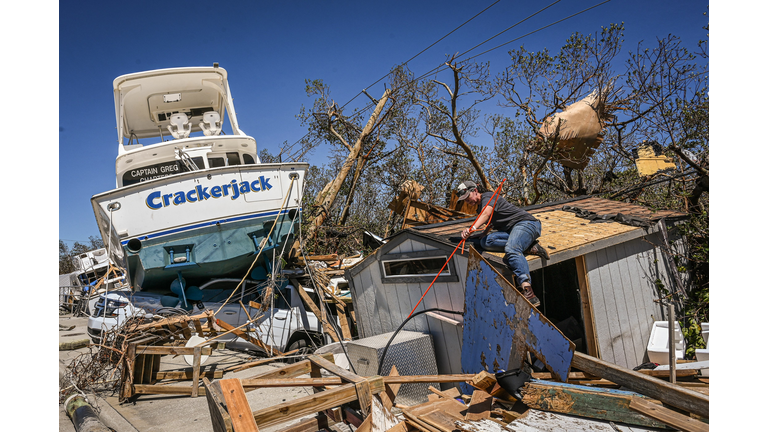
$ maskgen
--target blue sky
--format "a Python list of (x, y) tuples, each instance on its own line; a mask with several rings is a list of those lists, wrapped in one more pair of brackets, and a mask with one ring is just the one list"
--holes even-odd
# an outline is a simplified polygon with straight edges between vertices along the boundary
[[(376, 98), (383, 92), (385, 80), (371, 86), (394, 66), (407, 60), (489, 6), (493, 6), (408, 64), (415, 73), (423, 73), (439, 65), (448, 55), (466, 51), (551, 3), (507, 0), (426, 2), (396, 0), (388, 2), (330, 1), (256, 2), (186, 3), (133, 1), (126, 3), (95, 1), (60, 3), (59, 15), (59, 239), (82, 242), (98, 234), (89, 197), (115, 187), (114, 160), (118, 152), (111, 81), (118, 75), (152, 69), (187, 66), (208, 66), (217, 61), (228, 73), (241, 128), (256, 138), (259, 148), (267, 148), (275, 154), (283, 141), (295, 142), (306, 132), (295, 118), (302, 104), (312, 106), (304, 91), (304, 79), (321, 79), (330, 86), (333, 97), (343, 105), (365, 88)], [(625, 52), (641, 40), (651, 42), (670, 33), (680, 36), (689, 47), (706, 37), (707, 3), (700, 1), (644, 1), (614, 0), (477, 58), (491, 63), (492, 71), (498, 72), (506, 65), (508, 49), (523, 45), (530, 50), (545, 48), (556, 51), (573, 32), (592, 33), (611, 23), (625, 22)], [(472, 55), (502, 44), (597, 4), (601, 1), (562, 1), (468, 54)], [(321, 165), (323, 153), (321, 148), (310, 161)], [(363, 106), (368, 98), (357, 97), (350, 106)]]
[[(6, 286), (4, 299), (8, 305), (38, 305), (29, 292), (43, 289), (48, 309), (40, 329), (54, 332), (53, 282), (56, 278), (55, 240), (64, 239), (83, 241), (98, 235), (89, 197), (115, 187), (114, 165), (117, 149), (111, 82), (118, 75), (157, 68), (210, 65), (215, 61), (228, 70), (242, 129), (255, 137), (260, 146), (275, 150), (282, 141), (294, 141), (304, 134), (295, 118), (301, 105), (312, 103), (304, 94), (304, 79), (323, 79), (342, 103), (480, 11), (494, 1), (323, 1), (263, 2), (45, 1), (8, 4), (2, 18), (4, 102), (0, 107), (4, 137), (3, 197), (6, 223), (2, 261), (13, 285)], [(762, 253), (744, 253), (745, 247), (768, 243), (766, 230), (734, 216), (756, 214), (763, 182), (762, 133), (754, 133), (765, 105), (762, 79), (766, 6), (755, 2), (714, 1), (706, 18), (708, 1), (670, 0), (615, 0), (483, 56), (495, 70), (504, 66), (506, 49), (524, 44), (529, 50), (547, 47), (556, 51), (572, 32), (592, 33), (612, 22), (625, 22), (626, 51), (642, 39), (649, 41), (673, 32), (691, 46), (705, 35), (701, 28), (712, 16), (711, 63), (711, 129), (712, 141), (711, 226), (712, 295), (711, 314), (718, 323), (722, 353), (728, 352), (727, 339), (735, 353), (755, 344), (752, 329), (765, 327), (759, 315), (741, 304), (768, 304), (768, 294), (750, 270), (764, 267)], [(433, 68), (449, 54), (466, 50), (549, 3), (503, 0), (413, 61), (410, 67), (418, 72)], [(489, 47), (516, 38), (601, 1), (563, 0), (543, 14), (493, 40)], [(50, 388), (42, 393), (55, 397), (54, 341), (44, 340), (50, 355), (28, 356), (31, 363), (40, 363), (38, 378)], [(737, 417), (716, 410), (732, 429), (753, 424), (749, 413), (761, 413), (760, 398), (741, 398)], [(29, 308), (11, 308), (13, 324), (29, 318)], [(713, 383), (712, 394), (717, 395), (737, 384)], [(55, 427), (57, 415), (46, 409), (45, 423)], [(19, 373), (15, 388), (29, 388), (25, 375)], [(43, 278), (39, 276), (39, 257), (42, 251), (46, 262)], [(733, 188), (734, 180), (743, 185), (745, 175), (752, 188)], [(376, 97), (384, 90), (381, 84), (368, 89)], [(728, 367), (722, 357), (712, 356), (713, 363)]]

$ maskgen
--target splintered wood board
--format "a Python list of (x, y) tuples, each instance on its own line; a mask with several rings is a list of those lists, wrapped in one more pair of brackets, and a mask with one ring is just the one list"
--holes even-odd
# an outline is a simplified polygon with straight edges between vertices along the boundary
[[(526, 353), (530, 352), (543, 362), (556, 380), (563, 381), (567, 379), (575, 347), (550, 321), (535, 308), (493, 267), (479, 254), (471, 248), (467, 267), (464, 323), (461, 362), (463, 373), (476, 373), (487, 371), (508, 370), (510, 364), (520, 364)], [(471, 387), (465, 383), (461, 385), (463, 393), (469, 394)]]

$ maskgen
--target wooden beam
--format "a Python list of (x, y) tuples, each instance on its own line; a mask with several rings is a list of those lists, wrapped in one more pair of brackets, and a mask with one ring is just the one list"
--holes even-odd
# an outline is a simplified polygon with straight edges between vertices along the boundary
[(594, 313), (592, 307), (591, 293), (586, 266), (585, 257), (582, 255), (575, 258), (580, 297), (581, 299), (582, 313), (584, 324), (586, 344), (589, 355), (598, 358), (600, 357), (599, 350), (599, 345), (596, 328), (594, 324)]
[(239, 379), (234, 378), (221, 380), (219, 382), (226, 406), (232, 421), (234, 432), (259, 432), (259, 429), (253, 416), (244, 391)]
[(242, 364), (235, 365), (225, 369), (228, 372), (239, 372), (259, 365), (266, 364), (282, 360), (285, 357), (294, 354), (300, 350), (296, 349), (288, 352), (286, 352), (284, 356), (278, 356), (262, 359), (255, 361)]
[(546, 411), (616, 422), (647, 427), (665, 427), (665, 423), (644, 416), (629, 408), (629, 404), (632, 398), (638, 396), (636, 393), (610, 389), (594, 388), (556, 382), (547, 382), (535, 380), (525, 384), (521, 391), (523, 403), (530, 408)]
[[(248, 378), (240, 379), (247, 392), (254, 390), (258, 387), (250, 387), (247, 383), (251, 380), (283, 378), (294, 378), (311, 372), (311, 362), (308, 360), (305, 360), (289, 365), (283, 367), (275, 370), (269, 371), (254, 375)], [(321, 354), (320, 357), (328, 359), (333, 359), (333, 354), (331, 353)]]
[(272, 352), (278, 356), (282, 356), (286, 354), (274, 348), (267, 345), (260, 340), (249, 335), (245, 332), (237, 328), (230, 325), (224, 321), (216, 318), (216, 323), (225, 330), (234, 334), (263, 349), (268, 353)]
[(572, 366), (573, 367), (590, 374), (602, 377), (636, 392), (661, 401), (666, 404), (703, 417), (709, 418), (709, 397), (700, 393), (627, 369), (575, 351)]
[(212, 423), (212, 428), (214, 432), (233, 432), (232, 420), (226, 410), (223, 402), (224, 400), (220, 390), (220, 387), (218, 382), (212, 384), (208, 379), (204, 377), (203, 382), (210, 415)]
[(482, 390), (475, 390), (472, 395), (464, 420), (472, 420), (470, 421), (479, 420), (485, 418), (490, 418), (493, 398), (490, 394)]
[(349, 327), (348, 319), (346, 309), (343, 302), (336, 302), (337, 313), (341, 327), (342, 335), (345, 340), (352, 340), (352, 336)]
[[(196, 398), (198, 395), (199, 380), (200, 372), (201, 352), (202, 348), (198, 346), (194, 348), (192, 369), (193, 371), (192, 386), (192, 390), (191, 397)], [(240, 391), (242, 392), (242, 387), (240, 387)]]
[(345, 369), (340, 367), (331, 361), (325, 359), (321, 357), (314, 355), (310, 355), (308, 358), (309, 361), (316, 365), (325, 369), (329, 372), (339, 377), (348, 382), (359, 382), (366, 379), (349, 371)]
[(705, 423), (658, 405), (649, 402), (641, 398), (633, 397), (630, 403), (629, 407), (634, 410), (644, 415), (686, 432), (705, 432), (709, 431), (709, 425)]
[(307, 305), (320, 321), (323, 328), (326, 333), (331, 337), (334, 342), (339, 342), (339, 339), (334, 328), (328, 323), (323, 314), (318, 307), (304, 290), (303, 286), (295, 279), (290, 279), (291, 283), (296, 287), (295, 291), (299, 293), (300, 297), (304, 300), (305, 304)]
[[(264, 428), (277, 424), (292, 420), (357, 400), (357, 393), (354, 382), (352, 383), (301, 398), (286, 402), (267, 408), (252, 412), (257, 424)], [(372, 394), (377, 394), (384, 390), (384, 386), (382, 378), (378, 376), (366, 378), (370, 385), (370, 390)]]
[[(154, 354), (167, 355), (195, 355), (195, 347), (184, 347), (162, 346), (150, 346), (142, 345), (136, 347), (137, 354), (141, 354), (150, 355)], [(201, 348), (201, 355), (212, 355), (212, 348), (208, 347)]]
[[(342, 385), (352, 381), (338, 377), (326, 377), (294, 378), (289, 376), (285, 376), (280, 378), (246, 378), (240, 379), (244, 388), (275, 387), (313, 387)], [(460, 382), (465, 381), (465, 375), (453, 375), (446, 377), (439, 375), (419, 375), (415, 376), (386, 376), (381, 378), (386, 386), (392, 386), (413, 383)], [(452, 391), (459, 391), (454, 389), (444, 392), (434, 389), (433, 392), (443, 395), (448, 398), (453, 398)], [(304, 375), (303, 370), (290, 374), (296, 376)], [(366, 379), (361, 377), (356, 383)]]
[[(191, 380), (193, 377), (193, 370), (185, 370), (183, 371), (160, 371), (153, 373), (152, 378), (155, 380)], [(200, 378), (219, 379), (223, 377), (224, 371), (220, 370), (211, 370), (207, 371), (200, 371)]]
[[(153, 385), (145, 384), (135, 384), (133, 394), (157, 394), (180, 395), (192, 395), (193, 389), (193, 385), (165, 385), (157, 384)], [(206, 390), (204, 387), (198, 386), (198, 394)]]

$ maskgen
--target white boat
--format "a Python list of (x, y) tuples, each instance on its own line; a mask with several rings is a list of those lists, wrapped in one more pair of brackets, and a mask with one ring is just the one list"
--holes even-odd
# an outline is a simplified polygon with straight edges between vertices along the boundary
[[(115, 79), (113, 84), (119, 146), (116, 161), (116, 189), (93, 196), (91, 200), (101, 235), (115, 262), (127, 270), (127, 280), (133, 290), (171, 293), (171, 283), (179, 279), (185, 288), (202, 284), (212, 279), (226, 277), (242, 278), (248, 273), (250, 279), (263, 280), (271, 271), (272, 249), (279, 249), (291, 238), (300, 203), (307, 163), (262, 164), (258, 158), (256, 140), (239, 129), (225, 69), (215, 66), (164, 69), (124, 75)], [(231, 129), (226, 135), (221, 125), (228, 118)]]

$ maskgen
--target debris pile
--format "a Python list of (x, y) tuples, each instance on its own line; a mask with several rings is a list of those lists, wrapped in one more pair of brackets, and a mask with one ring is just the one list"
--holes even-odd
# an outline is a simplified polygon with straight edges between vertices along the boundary
[[(546, 372), (535, 372), (519, 391), (523, 394), (519, 399), (511, 395), (513, 391), (498, 375), (483, 371), (477, 374), (401, 376), (394, 366), (388, 376), (359, 376), (336, 365), (326, 357), (310, 356), (307, 360), (247, 379), (203, 380), (214, 431), (253, 431), (303, 419), (283, 429), (293, 431), (339, 430), (338, 424), (350, 425), (360, 432), (381, 431), (468, 432), (517, 430), (515, 425), (547, 418), (550, 425), (567, 425), (575, 416), (581, 425), (593, 424), (599, 430), (619, 424), (657, 428), (675, 428), (687, 431), (707, 430), (708, 402), (706, 382), (689, 383), (697, 392), (631, 371), (609, 365), (588, 356), (580, 355), (576, 361), (586, 369), (600, 369), (616, 382), (584, 372), (570, 372), (568, 384), (551, 381), (552, 375)], [(244, 394), (254, 389), (269, 387), (313, 387), (314, 394), (253, 411)], [(462, 394), (455, 386), (444, 391), (431, 386), (427, 401), (412, 406), (393, 403), (402, 384), (417, 383), (448, 383), (465, 382), (473, 387), (472, 395)], [(637, 389), (633, 391), (613, 389), (620, 386)], [(646, 396), (637, 390), (643, 386), (650, 395)]]

